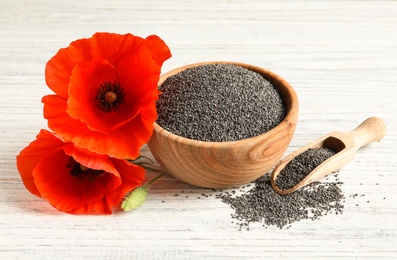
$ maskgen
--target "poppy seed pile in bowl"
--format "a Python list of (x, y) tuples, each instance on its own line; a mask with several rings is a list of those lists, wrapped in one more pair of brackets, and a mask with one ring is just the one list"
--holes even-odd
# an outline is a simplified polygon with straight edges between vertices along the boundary
[(158, 88), (162, 92), (157, 103), (158, 118), (156, 122), (162, 127), (172, 133), (189, 139), (214, 142), (222, 142), (235, 141), (253, 137), (267, 132), (281, 123), (286, 114), (286, 108), (280, 95), (270, 82), (258, 73), (236, 65), (226, 64), (208, 64), (190, 68), (169, 77)]

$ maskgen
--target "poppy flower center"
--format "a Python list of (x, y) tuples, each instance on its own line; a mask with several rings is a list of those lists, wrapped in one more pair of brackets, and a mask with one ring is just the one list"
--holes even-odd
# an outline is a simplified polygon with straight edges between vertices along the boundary
[(113, 82), (115, 83), (107, 82), (103, 82), (105, 83), (100, 84), (95, 99), (97, 102), (96, 106), (104, 112), (108, 113), (113, 112), (117, 112), (121, 104), (125, 103), (125, 97), (123, 88), (121, 87), (119, 82)]
[(110, 91), (106, 93), (105, 96), (105, 101), (110, 104), (114, 103), (117, 99), (117, 95), (114, 92)]
[(97, 177), (101, 176), (106, 172), (103, 170), (97, 170), (91, 169), (75, 161), (73, 157), (70, 157), (69, 161), (66, 165), (66, 167), (71, 168), (70, 173), (71, 176), (76, 179), (81, 181), (85, 179), (87, 179), (91, 182), (93, 182), (96, 178)]

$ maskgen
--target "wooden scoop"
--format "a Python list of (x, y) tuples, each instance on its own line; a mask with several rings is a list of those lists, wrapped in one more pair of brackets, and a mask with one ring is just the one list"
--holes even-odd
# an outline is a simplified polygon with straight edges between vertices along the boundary
[[(352, 161), (355, 156), (357, 150), (363, 146), (375, 141), (378, 141), (384, 137), (386, 131), (386, 127), (383, 121), (376, 117), (370, 117), (360, 124), (357, 128), (350, 132), (332, 132), (328, 134), (292, 153), (279, 162), (275, 167), (272, 173), (271, 179), (271, 183), (275, 191), (280, 194), (289, 194), (304, 186), (309, 184), (321, 178), (330, 173), (338, 170), (351, 161)], [(335, 150), (337, 153), (319, 165), (311, 172), (299, 183), (292, 188), (286, 190), (282, 190), (277, 187), (275, 181), (281, 170), (294, 158), (298, 155), (311, 148), (329, 148)]]

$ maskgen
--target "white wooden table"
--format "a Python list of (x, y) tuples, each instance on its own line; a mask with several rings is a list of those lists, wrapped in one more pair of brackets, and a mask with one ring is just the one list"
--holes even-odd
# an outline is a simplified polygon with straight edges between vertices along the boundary
[[(397, 54), (397, 1), (221, 1), (211, 0), (189, 1), (100, 1), (2, 0), (0, 6), (0, 259), (239, 259), (298, 258), (397, 259)], [(41, 128), (48, 129), (42, 115), (41, 97), (52, 92), (45, 85), (43, 72), (46, 63), (58, 50), (78, 38), (89, 37), (97, 31), (124, 33), (129, 32), (144, 37), (154, 33), (164, 38), (174, 56), (163, 65), (163, 72), (187, 64), (201, 61), (222, 60), (245, 62), (270, 69), (285, 78), (294, 86), (300, 101), (300, 115), (296, 132), (287, 153), (291, 152), (311, 141), (334, 130), (350, 131), (369, 116), (378, 116), (384, 120), (388, 128), (386, 136), (382, 141), (368, 145), (359, 151), (355, 160), (340, 171), (340, 180), (344, 182), (342, 189), (346, 197), (344, 213), (340, 215), (328, 215), (317, 221), (302, 221), (294, 223), (290, 229), (252, 225), (249, 231), (240, 231), (231, 221), (232, 210), (217, 198), (200, 196), (213, 191), (194, 187), (167, 176), (154, 185), (144, 205), (132, 213), (118, 213), (108, 216), (75, 216), (58, 212), (45, 201), (31, 194), (24, 188), (15, 164), (15, 156), (33, 140)], [(189, 198), (173, 195), (191, 191)], [(150, 152), (144, 146), (142, 154), (150, 156)], [(356, 193), (365, 197), (349, 197)]]

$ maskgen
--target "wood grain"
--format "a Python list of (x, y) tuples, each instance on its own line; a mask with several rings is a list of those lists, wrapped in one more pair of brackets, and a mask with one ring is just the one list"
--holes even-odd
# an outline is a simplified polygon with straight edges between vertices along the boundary
[[(397, 88), (397, 1), (274, 1), (244, 0), (158, 1), (88, 0), (84, 1), (16, 0), (12, 1), (0, 1), (0, 197), (0, 259), (206, 259), (298, 259), (397, 259), (397, 157)], [(163, 38), (174, 56), (163, 65), (163, 72), (191, 63), (215, 60), (238, 61), (268, 69), (285, 78), (295, 89), (299, 98), (300, 108), (299, 120), (292, 140), (286, 152), (288, 154), (334, 130), (349, 131), (371, 115), (381, 118), (387, 126), (387, 134), (379, 143), (367, 145), (358, 151), (354, 160), (340, 170), (339, 181), (343, 181), (342, 191), (346, 197), (343, 215), (328, 215), (317, 221), (301, 221), (284, 230), (273, 227), (264, 228), (258, 223), (252, 223), (249, 231), (239, 231), (230, 218), (231, 208), (213, 197), (218, 193), (211, 190), (194, 187), (168, 176), (162, 179), (151, 188), (146, 202), (137, 211), (106, 216), (73, 216), (60, 213), (43, 200), (32, 195), (24, 188), (15, 165), (15, 156), (34, 139), (39, 130), (48, 126), (42, 116), (41, 97), (51, 93), (44, 83), (44, 65), (57, 51), (76, 39), (90, 36), (97, 31), (128, 32), (144, 37), (154, 33)], [(142, 154), (153, 158), (147, 146), (142, 149)], [(155, 174), (148, 172), (148, 180)]]

